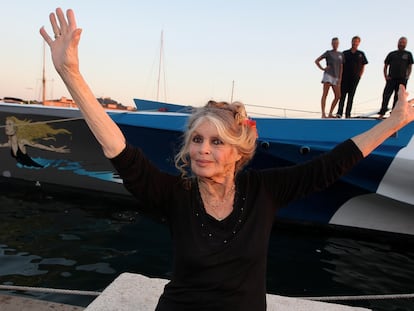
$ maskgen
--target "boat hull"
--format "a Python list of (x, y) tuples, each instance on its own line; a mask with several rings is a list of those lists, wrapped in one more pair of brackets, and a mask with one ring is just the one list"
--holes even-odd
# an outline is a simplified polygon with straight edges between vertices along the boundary
[[(109, 161), (105, 158), (99, 145), (88, 128), (79, 111), (74, 109), (13, 104), (0, 104), (0, 121), (5, 130), (0, 135), (0, 175), (3, 180), (24, 180), (38, 185), (49, 184), (85, 191), (117, 195), (131, 199)], [(414, 143), (412, 139), (414, 131), (414, 125), (410, 124), (390, 138), (340, 180), (326, 190), (294, 202), (279, 211), (276, 216), (280, 219), (304, 223), (328, 224), (405, 234), (414, 235), (414, 197), (411, 190), (414, 179)], [(307, 119), (286, 119), (256, 118), (259, 135), (257, 153), (249, 166), (257, 169), (290, 165), (309, 160), (318, 155), (331, 149), (339, 143), (373, 126), (380, 121), (369, 119), (335, 120)], [(182, 134), (188, 115), (184, 113), (132, 112), (108, 112), (113, 120), (118, 124), (130, 143), (140, 147), (143, 151), (160, 169), (174, 174), (178, 173), (174, 166), (174, 156), (179, 148)], [(11, 129), (10, 118), (17, 122), (27, 122), (23, 125), (34, 129), (40, 124), (47, 124), (54, 130), (31, 146), (26, 146), (27, 157), (22, 160), (8, 142), (7, 132)]]

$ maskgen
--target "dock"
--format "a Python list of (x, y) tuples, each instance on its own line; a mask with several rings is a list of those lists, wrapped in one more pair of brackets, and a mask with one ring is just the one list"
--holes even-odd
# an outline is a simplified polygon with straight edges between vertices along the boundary
[[(161, 293), (168, 280), (156, 278), (150, 278), (139, 274), (123, 273), (118, 277), (91, 303), (86, 308), (82, 307), (44, 301), (18, 296), (0, 294), (0, 310), (5, 311), (73, 311), (154, 311)], [(372, 310), (367, 308), (354, 307), (338, 304), (322, 302), (276, 295), (271, 294), (267, 294), (267, 310), (271, 311), (363, 311)]]
[(86, 308), (64, 304), (52, 302), (19, 296), (4, 294), (0, 294), (0, 310), (3, 311), (81, 311)]

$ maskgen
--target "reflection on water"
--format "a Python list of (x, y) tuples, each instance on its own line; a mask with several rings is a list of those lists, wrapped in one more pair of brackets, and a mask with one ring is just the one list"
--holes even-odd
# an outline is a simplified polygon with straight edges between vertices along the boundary
[[(18, 196), (0, 196), (0, 284), (86, 290), (102, 290), (122, 272), (133, 272), (162, 277), (167, 277), (169, 272), (170, 250), (166, 227), (140, 217), (133, 211), (115, 212), (114, 207), (98, 201), (65, 202), (43, 197), (28, 201)], [(35, 293), (36, 297), (61, 302), (82, 305), (87, 305), (94, 297), (62, 296), (51, 294), (41, 294)]]
[(48, 271), (39, 269), (39, 261), (42, 257), (31, 255), (25, 252), (16, 252), (16, 250), (7, 248), (7, 245), (0, 245), (0, 276), (14, 275), (18, 275), (31, 276), (35, 275), (44, 274)]
[[(169, 278), (171, 263), (171, 252), (167, 227), (142, 217), (132, 210), (120, 211), (116, 201), (60, 200), (48, 197), (30, 198), (13, 195), (0, 195), (0, 284), (98, 291), (103, 289), (120, 274), (127, 271), (156, 277)], [(414, 293), (414, 246), (412, 241), (395, 242), (339, 236), (331, 233), (310, 232), (276, 227), (270, 240), (268, 264), (268, 290), (272, 293), (296, 297), (315, 296)], [(345, 303), (381, 310), (412, 310), (413, 300), (378, 301), (348, 302)], [(85, 306), (94, 298), (67, 295), (30, 293), (38, 298)]]
[[(325, 247), (325, 251), (329, 254), (328, 258), (322, 260), (326, 270), (331, 275), (334, 282), (351, 288), (360, 294), (368, 295), (395, 294), (409, 294), (414, 293), (414, 246), (410, 243), (398, 244), (395, 246), (391, 244), (381, 244), (372, 242), (351, 240), (349, 239), (329, 238)], [(382, 308), (388, 310), (413, 310), (414, 306), (414, 300), (385, 300), (380, 303), (375, 301), (370, 304), (371, 308)]]

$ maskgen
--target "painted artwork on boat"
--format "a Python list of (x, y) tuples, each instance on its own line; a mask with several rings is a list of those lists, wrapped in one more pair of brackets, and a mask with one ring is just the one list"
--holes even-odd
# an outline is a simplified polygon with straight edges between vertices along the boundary
[[(54, 183), (58, 180), (69, 187), (88, 184), (94, 188), (96, 180), (112, 184), (121, 184), (122, 182), (114, 171), (108, 160), (98, 153), (96, 151), (99, 146), (90, 132), (86, 127), (82, 119), (64, 118), (50, 118), (50, 116), (7, 114), (0, 113), (0, 117), (3, 123), (4, 130), (0, 134), (0, 173), (2, 177), (30, 180), (40, 183), (49, 182)], [(91, 151), (91, 147), (96, 150)]]
[(24, 119), (20, 119), (15, 116), (7, 116), (5, 123), (5, 134), (7, 137), (7, 141), (3, 143), (0, 143), (0, 147), (10, 148), (11, 156), (16, 159), (19, 167), (32, 168), (42, 168), (48, 165), (48, 160), (40, 158), (35, 159), (31, 158), (28, 152), (29, 147), (39, 149), (60, 153), (68, 153), (71, 151), (65, 145), (56, 147), (54, 144), (47, 144), (47, 142), (56, 141), (58, 135), (70, 135), (71, 133), (67, 130), (63, 128), (53, 128), (50, 124), (43, 122), (33, 122), (30, 120)]

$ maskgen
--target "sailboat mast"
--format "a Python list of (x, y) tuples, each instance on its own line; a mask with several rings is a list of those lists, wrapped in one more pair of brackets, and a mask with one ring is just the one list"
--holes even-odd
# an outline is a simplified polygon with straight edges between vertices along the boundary
[(45, 67), (45, 52), (46, 48), (45, 45), (45, 41), (43, 41), (43, 62), (42, 79), (42, 104), (45, 105), (46, 97), (46, 84)]
[(231, 98), (230, 103), (234, 102), (233, 101), (234, 89), (234, 81), (233, 79), (232, 83)]
[(158, 76), (157, 89), (157, 101), (159, 101), (160, 83), (161, 75), (161, 71), (163, 56), (163, 31), (161, 31), (161, 42), (160, 47), (159, 64)]

